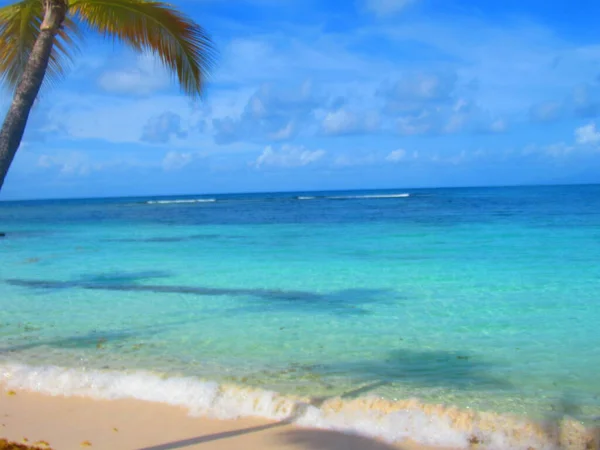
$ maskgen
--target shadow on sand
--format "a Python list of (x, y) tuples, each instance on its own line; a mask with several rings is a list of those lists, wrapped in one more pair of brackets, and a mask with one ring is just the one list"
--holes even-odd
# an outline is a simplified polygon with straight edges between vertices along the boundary
[[(283, 429), (272, 439), (282, 445), (292, 445), (296, 448), (310, 450), (402, 450), (401, 446), (387, 444), (371, 438), (334, 431), (310, 429)], [(233, 438), (286, 426), (289, 423), (279, 422), (277, 423), (206, 435), (194, 438), (171, 442), (143, 448), (137, 450), (175, 450), (215, 441)]]
[(137, 450), (174, 450), (220, 440), (235, 438), (245, 435), (263, 432), (273, 429), (282, 428), (275, 438), (282, 444), (292, 445), (298, 448), (320, 450), (397, 450), (402, 448), (386, 444), (371, 438), (334, 431), (311, 429), (289, 428), (296, 420), (304, 414), (309, 405), (305, 403), (298, 403), (288, 418), (274, 423), (201, 436), (142, 448)]
[(369, 438), (357, 435), (344, 434), (336, 431), (322, 430), (294, 429), (296, 430), (287, 431), (280, 434), (281, 440), (287, 444), (291, 444), (299, 448), (310, 450), (398, 450), (403, 448), (398, 445), (394, 446)]

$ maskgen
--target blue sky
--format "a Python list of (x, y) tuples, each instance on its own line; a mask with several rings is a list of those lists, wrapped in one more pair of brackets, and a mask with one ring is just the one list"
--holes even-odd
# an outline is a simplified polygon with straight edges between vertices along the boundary
[[(21, 148), (0, 196), (5, 199), (258, 191), (600, 182), (600, 35), (595, 21), (600, 15), (599, 2), (562, 0), (548, 1), (361, 0), (177, 0), (173, 3), (208, 29), (219, 49), (218, 63), (201, 102), (186, 98), (150, 55), (140, 55), (88, 35), (81, 54), (66, 79), (45, 90), (34, 110)], [(10, 97), (6, 91), (0, 95), (0, 113), (5, 113)]]

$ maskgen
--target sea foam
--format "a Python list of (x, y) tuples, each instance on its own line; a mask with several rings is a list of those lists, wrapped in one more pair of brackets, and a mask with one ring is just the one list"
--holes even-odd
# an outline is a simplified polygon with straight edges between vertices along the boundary
[(80, 396), (96, 399), (134, 399), (162, 403), (187, 408), (191, 415), (228, 419), (243, 417), (257, 417), (294, 423), (300, 426), (341, 431), (382, 439), (389, 442), (400, 442), (407, 439), (426, 445), (471, 448), (475, 442), (479, 448), (494, 450), (546, 450), (595, 448), (590, 446), (591, 439), (584, 427), (574, 421), (563, 421), (560, 426), (551, 428), (513, 417), (494, 414), (460, 410), (443, 406), (423, 404), (417, 400), (391, 401), (374, 397), (314, 399), (282, 395), (272, 391), (217, 383), (188, 377), (167, 377), (147, 372), (135, 372), (97, 371), (49, 366), (34, 367), (17, 364), (1, 364), (0, 369), (0, 383), (7, 389), (19, 389), (57, 396)]

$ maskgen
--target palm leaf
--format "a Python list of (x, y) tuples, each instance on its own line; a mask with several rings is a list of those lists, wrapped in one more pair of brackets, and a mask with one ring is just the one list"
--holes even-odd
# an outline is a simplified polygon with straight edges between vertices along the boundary
[(38, 34), (41, 21), (41, 2), (38, 0), (22, 0), (24, 1), (4, 7), (0, 9), (0, 74), (5, 82), (12, 86), (16, 85), (22, 73)]
[(62, 27), (57, 34), (48, 67), (45, 80), (50, 83), (63, 78), (67, 70), (73, 64), (74, 56), (79, 53), (79, 48), (78, 41), (83, 40), (83, 35), (76, 21), (69, 17), (66, 17)]
[[(17, 84), (22, 74), (38, 35), (43, 17), (43, 6), (41, 0), (22, 0), (22, 1), (0, 8), (0, 78), (10, 86), (14, 88)], [(72, 61), (74, 52), (77, 50), (76, 39), (82, 35), (73, 19), (67, 18), (62, 29), (57, 34), (44, 81), (47, 85), (61, 78)]]
[(71, 11), (77, 18), (88, 25), (91, 29), (115, 40), (123, 42), (137, 51), (149, 50), (160, 58), (163, 64), (175, 74), (183, 91), (193, 97), (202, 94), (204, 83), (213, 64), (214, 51), (210, 38), (200, 26), (167, 4), (159, 2), (142, 0), (73, 0), (71, 4)]

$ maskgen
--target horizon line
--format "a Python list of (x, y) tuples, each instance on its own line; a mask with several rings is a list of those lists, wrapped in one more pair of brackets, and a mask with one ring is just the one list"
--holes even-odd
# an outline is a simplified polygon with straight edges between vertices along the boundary
[(126, 199), (129, 198), (157, 198), (178, 197), (205, 196), (214, 195), (219, 196), (253, 194), (280, 194), (303, 193), (332, 192), (371, 191), (424, 190), (449, 189), (497, 188), (536, 187), (584, 186), (600, 185), (600, 182), (589, 182), (587, 183), (551, 183), (517, 184), (479, 185), (449, 186), (417, 187), (372, 188), (329, 189), (315, 190), (316, 189), (304, 190), (258, 191), (189, 193), (165, 194), (140, 194), (136, 195), (80, 197), (40, 198), (19, 198), (7, 200), (0, 198), (0, 203), (25, 202), (48, 201), (94, 200)]

